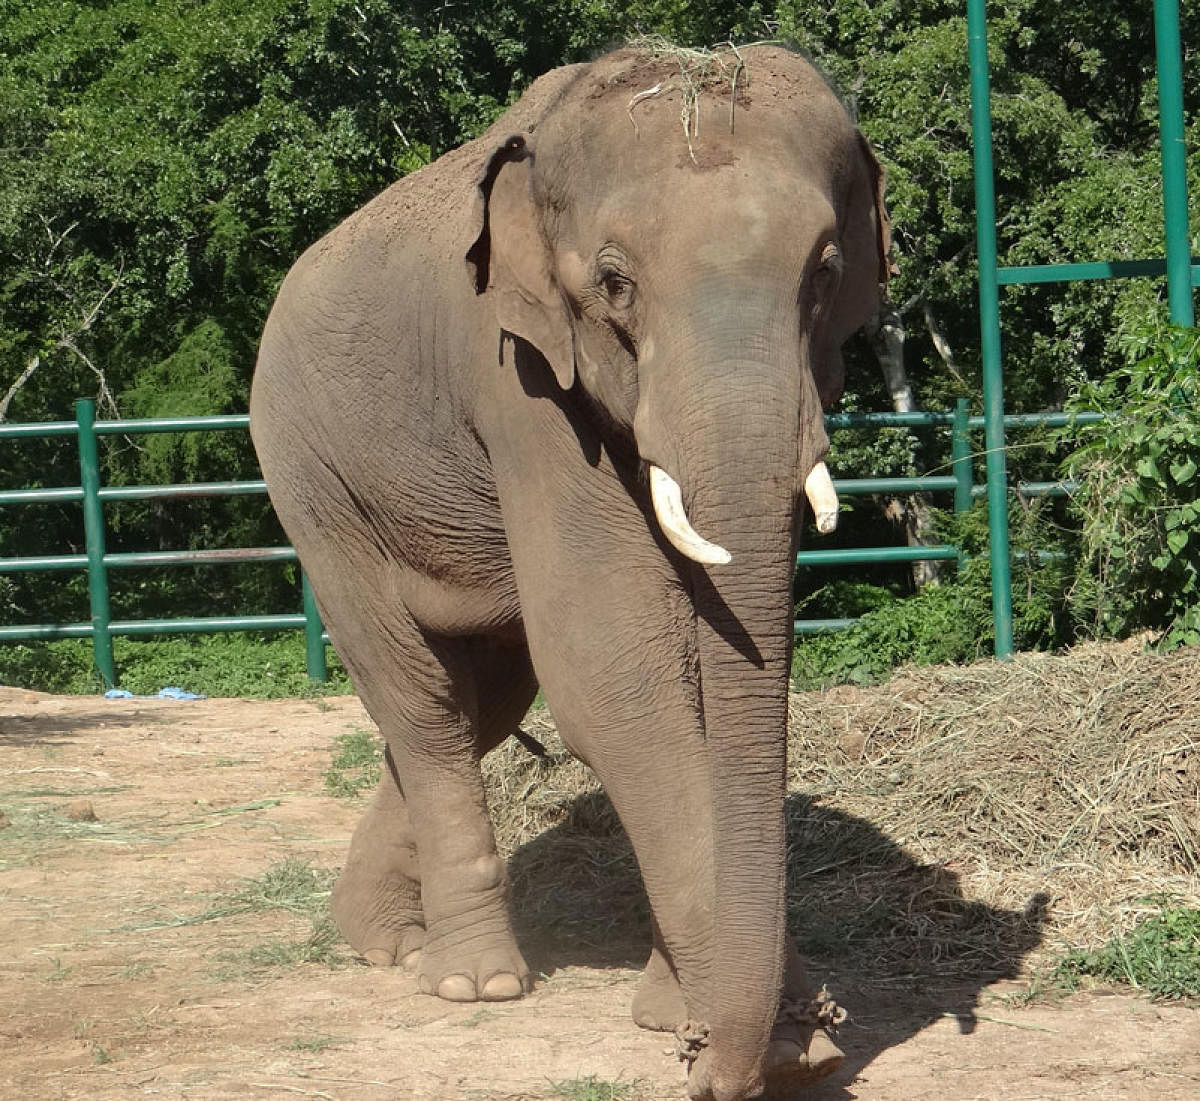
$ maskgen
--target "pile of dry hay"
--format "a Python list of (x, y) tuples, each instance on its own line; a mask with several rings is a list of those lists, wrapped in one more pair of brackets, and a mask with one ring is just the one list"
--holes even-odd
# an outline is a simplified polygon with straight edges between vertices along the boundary
[[(802, 950), (827, 963), (870, 967), (876, 975), (1016, 974), (1039, 955), (1078, 945), (1098, 946), (1165, 899), (1200, 907), (1200, 647), (1157, 656), (1130, 645), (1088, 644), (1061, 655), (1023, 654), (1010, 663), (905, 669), (882, 686), (797, 694), (792, 698), (789, 790), (789, 911)], [(649, 944), (646, 908), (628, 843), (589, 771), (563, 754), (548, 715), (525, 724), (553, 753), (541, 762), (512, 742), (488, 760), (489, 797), (502, 847), (509, 852), (516, 905), (535, 938), (593, 949), (596, 960), (633, 959)]]

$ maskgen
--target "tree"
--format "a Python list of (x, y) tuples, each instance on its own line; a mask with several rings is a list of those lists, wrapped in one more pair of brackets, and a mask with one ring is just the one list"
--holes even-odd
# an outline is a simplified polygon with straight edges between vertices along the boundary
[[(900, 271), (891, 293), (906, 332), (904, 359), (921, 407), (946, 408), (955, 397), (980, 395), (965, 19), (962, 0), (790, 0), (772, 4), (654, 0), (617, 4), (591, 0), (485, 0), (470, 4), (423, 0), (102, 0), (70, 6), (48, 0), (9, 0), (0, 34), (0, 393), (9, 419), (35, 420), (68, 417), (74, 397), (108, 392), (125, 415), (242, 411), (261, 325), (280, 279), (302, 249), (386, 184), (481, 130), (538, 72), (581, 59), (637, 33), (658, 32), (690, 45), (786, 37), (812, 54), (846, 94), (886, 165)], [(1118, 0), (1093, 0), (1067, 10), (1050, 0), (998, 0), (990, 5), (1002, 262), (1027, 263), (1160, 254), (1153, 51), (1149, 30)], [(1123, 319), (1161, 310), (1159, 283), (1137, 282), (1007, 290), (1003, 312), (1010, 408), (1056, 407), (1079, 379), (1100, 376), (1120, 362), (1116, 340)], [(127, 482), (251, 474), (254, 461), (244, 440), (183, 438), (126, 445), (109, 452), (108, 477)], [(918, 472), (944, 461), (944, 451), (906, 433), (839, 440), (839, 470), (848, 474)], [(227, 500), (202, 507), (202, 539), (268, 541), (277, 535), (264, 508)], [(72, 455), (47, 447), (5, 459), (7, 484), (74, 480)], [(126, 507), (117, 538), (132, 547), (179, 543), (165, 506)], [(882, 409), (889, 402), (865, 340), (849, 358), (852, 405)], [(0, 553), (29, 553), (75, 539), (77, 517), (67, 513), (35, 545), (28, 525), (0, 533)], [(1049, 474), (1052, 460), (1023, 448), (1013, 462), (1025, 475)], [(1195, 43), (1200, 9), (1183, 5), (1184, 40)], [(1200, 95), (1194, 66), (1186, 67), (1189, 105)], [(172, 600), (165, 580), (153, 600)], [(48, 585), (35, 603), (57, 599)]]

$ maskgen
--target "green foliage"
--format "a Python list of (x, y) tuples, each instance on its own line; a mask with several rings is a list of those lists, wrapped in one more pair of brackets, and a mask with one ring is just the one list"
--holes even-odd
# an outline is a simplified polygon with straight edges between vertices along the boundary
[(1083, 384), (1067, 408), (1074, 413), (1097, 412), (1107, 415), (1099, 424), (1074, 424), (1061, 434), (1075, 448), (1063, 464), (1064, 475), (1079, 482), (1072, 503), (1081, 525), (1082, 552), (1073, 597), (1077, 612), (1099, 634), (1122, 636), (1141, 629), (1156, 630), (1164, 647), (1200, 643), (1200, 429), (1200, 330), (1143, 326), (1130, 327), (1123, 336), (1127, 363), (1098, 381)]
[[(64, 419), (74, 398), (93, 395), (127, 415), (242, 412), (262, 322), (282, 275), (306, 246), (389, 183), (480, 131), (541, 71), (588, 57), (636, 34), (660, 33), (686, 46), (780, 38), (799, 44), (830, 73), (858, 114), (885, 167), (900, 271), (891, 292), (908, 328), (906, 363), (922, 408), (980, 395), (966, 33), (961, 0), (777, 0), (771, 3), (665, 0), (490, 0), (456, 5), (359, 0), (165, 0), (73, 5), (50, 0), (11, 0), (0, 23), (0, 133), (0, 394), (30, 370), (7, 412), (12, 420)], [(1065, 7), (1050, 0), (997, 0), (988, 7), (1002, 264), (1148, 256), (1161, 252), (1153, 35), (1123, 0)], [(1121, 365), (1117, 319), (1162, 313), (1160, 280), (1007, 288), (1003, 311), (1007, 404), (1014, 411), (1057, 407), (1069, 392)], [(110, 551), (278, 544), (283, 535), (264, 500), (239, 498), (114, 504)], [(286, 569), (242, 568), (128, 574), (114, 580), (114, 610), (123, 616), (277, 611), (296, 604), (295, 579)], [(256, 465), (244, 433), (212, 433), (108, 441), (104, 475), (114, 485), (256, 476)], [(837, 433), (834, 468), (840, 476), (916, 473), (945, 462), (927, 440), (894, 430), (880, 436)], [(0, 581), (0, 613), (15, 622), (86, 619), (83, 579), (25, 574)], [(44, 505), (33, 520), (0, 527), (0, 557), (82, 549), (77, 508)], [(67, 441), (44, 441), (0, 450), (0, 485), (72, 485), (78, 464)], [(850, 406), (881, 408), (888, 401), (865, 340), (848, 354)], [(1051, 477), (1055, 460), (1032, 448), (1010, 454), (1015, 476)], [(1200, 6), (1182, 6), (1183, 41), (1200, 34)], [(936, 348), (925, 317), (933, 318), (955, 355), (948, 364)], [(1200, 149), (1200, 122), (1192, 121), (1187, 146)], [(1200, 158), (1188, 165), (1193, 189), (1200, 188)], [(1197, 95), (1197, 74), (1187, 70), (1185, 96)], [(873, 519), (877, 505), (861, 503), (858, 522)]]
[(927, 586), (920, 594), (909, 599), (892, 598), (887, 604), (866, 614), (850, 629), (799, 641), (794, 652), (792, 675), (798, 687), (809, 688), (838, 683), (871, 684), (885, 677), (892, 668), (906, 662), (925, 664), (968, 661), (980, 656), (982, 644), (964, 611), (969, 602), (969, 594), (953, 585)]
[(1162, 998), (1200, 998), (1200, 910), (1179, 906), (1164, 905), (1160, 912), (1144, 920), (1126, 937), (1113, 939), (1097, 950), (1076, 950), (1068, 954), (1055, 970), (1054, 979), (1070, 988), (1077, 988), (1083, 976), (1103, 981), (1126, 984)]
[[(266, 635), (238, 634), (168, 636), (151, 641), (114, 639), (114, 650), (120, 687), (137, 694), (150, 695), (169, 685), (205, 695), (261, 699), (344, 694), (352, 690), (345, 673), (330, 650), (330, 681), (324, 684), (308, 680), (305, 666), (304, 641), (297, 632)], [(93, 667), (90, 640), (65, 640), (54, 642), (0, 645), (0, 682), (40, 691), (75, 694), (101, 693), (103, 686)]]
[(635, 1101), (641, 1095), (639, 1084), (634, 1082), (603, 1080), (594, 1075), (579, 1078), (551, 1082), (548, 1096), (563, 1101)]
[[(879, 586), (834, 582), (800, 603), (797, 614), (812, 616), (815, 609), (861, 617), (854, 627), (798, 641), (793, 656), (792, 677), (799, 688), (815, 688), (837, 683), (869, 684), (881, 680), (895, 667), (905, 663), (923, 664), (966, 663), (992, 653), (994, 642), (986, 508), (981, 504), (961, 516), (935, 513), (935, 529), (943, 541), (962, 548), (965, 557), (953, 580), (927, 586), (914, 596), (903, 598)], [(1070, 560), (1061, 553), (1044, 553), (1047, 547), (1061, 542), (1044, 502), (1027, 505), (1014, 502), (1009, 513), (1013, 554), (1013, 601), (1014, 639), (1018, 649), (1037, 649), (1058, 645), (1070, 639), (1073, 626), (1064, 609), (1070, 578)]]
[(327, 792), (339, 798), (355, 798), (372, 789), (378, 783), (383, 759), (382, 745), (378, 736), (365, 728), (357, 727), (336, 737), (332, 746), (333, 758), (330, 768), (323, 774)]

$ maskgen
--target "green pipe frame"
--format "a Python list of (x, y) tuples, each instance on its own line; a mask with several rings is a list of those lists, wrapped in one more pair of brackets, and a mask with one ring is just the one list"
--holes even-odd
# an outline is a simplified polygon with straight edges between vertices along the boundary
[(1004, 285), (1167, 275), (1170, 316), (1173, 324), (1190, 327), (1194, 322), (1192, 286), (1200, 280), (1200, 269), (1190, 258), (1178, 0), (1154, 0), (1154, 12), (1157, 59), (1166, 259), (1003, 267), (998, 262), (986, 0), (967, 0), (968, 56), (971, 78), (981, 349), (983, 372), (985, 437), (995, 654), (1001, 660), (1011, 657), (1013, 646), (1010, 549), (1008, 525), (1005, 426), (1009, 422), (1003, 411), (1003, 362), (999, 310), (999, 286)]

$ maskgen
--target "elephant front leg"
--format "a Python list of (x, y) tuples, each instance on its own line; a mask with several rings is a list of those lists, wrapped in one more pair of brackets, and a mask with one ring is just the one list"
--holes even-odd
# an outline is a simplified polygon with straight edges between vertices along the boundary
[(324, 567), (354, 560), (349, 553), (341, 559), (325, 558), (309, 569), (331, 634), (367, 709), (379, 727), (388, 748), (387, 766), (373, 802), (355, 832), (349, 857), (335, 890), (334, 910), (338, 925), (351, 944), (371, 962), (415, 965), (420, 990), (454, 1001), (497, 1000), (517, 997), (529, 988), (529, 973), (511, 931), (507, 905), (505, 867), (496, 850), (478, 762), (483, 752), (511, 730), (536, 690), (524, 649), (499, 647), (474, 638), (448, 638), (423, 630), (400, 602), (371, 606), (379, 594), (403, 591), (387, 573)]
[(389, 750), (375, 796), (355, 831), (346, 863), (333, 891), (332, 912), (341, 933), (362, 958), (373, 965), (415, 967), (425, 941), (425, 920), (421, 900), (420, 874), (416, 846), (409, 812)]

